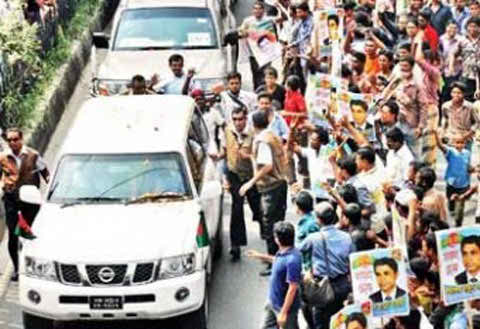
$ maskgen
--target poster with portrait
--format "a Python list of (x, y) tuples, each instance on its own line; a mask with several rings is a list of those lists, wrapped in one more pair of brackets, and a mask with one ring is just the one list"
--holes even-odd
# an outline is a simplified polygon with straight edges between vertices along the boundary
[(323, 73), (317, 73), (314, 75), (309, 75), (306, 94), (306, 100), (309, 119), (312, 123), (319, 125), (327, 124), (326, 114), (327, 114), (330, 104), (335, 105), (336, 103), (336, 95), (335, 90), (339, 89), (348, 82), (342, 80)]
[(352, 278), (353, 295), (355, 303), (361, 305), (365, 308), (369, 305), (373, 317), (382, 317), (389, 316), (408, 315), (410, 311), (407, 282), (406, 265), (404, 251), (399, 248), (383, 248), (362, 252), (354, 253), (350, 255), (350, 267)]
[(340, 77), (343, 52), (342, 50), (343, 42), (343, 24), (344, 10), (340, 8), (331, 8), (329, 9), (314, 11), (314, 29), (312, 33), (311, 43), (311, 47), (312, 56), (323, 62), (328, 63), (329, 71), (332, 75)]
[(271, 20), (266, 20), (256, 25), (255, 29), (249, 30), (247, 41), (249, 45), (253, 55), (257, 61), (260, 67), (261, 67), (273, 61), (274, 61), (282, 56), (282, 45), (278, 42), (275, 30), (274, 22)]
[(371, 303), (367, 302), (361, 305), (357, 304), (348, 305), (343, 308), (335, 314), (330, 318), (330, 322), (329, 329), (373, 329), (382, 327), (381, 318), (376, 318), (372, 317)]
[(356, 100), (366, 102), (367, 106), (371, 103), (373, 99), (373, 95), (369, 94), (365, 94), (357, 93), (350, 92), (345, 89), (341, 89), (337, 94), (337, 99), (336, 97), (338, 111), (334, 116), (339, 118), (343, 116), (347, 116), (350, 121), (354, 120), (357, 126), (363, 126), (365, 123), (367, 118), (366, 115), (362, 122), (356, 120), (360, 120), (353, 116), (350, 107), (350, 102)]
[(468, 300), (480, 298), (480, 225), (469, 226), (449, 229), (435, 232), (437, 244), (437, 253), (438, 253), (441, 290), (442, 299), (445, 304), (449, 305)]

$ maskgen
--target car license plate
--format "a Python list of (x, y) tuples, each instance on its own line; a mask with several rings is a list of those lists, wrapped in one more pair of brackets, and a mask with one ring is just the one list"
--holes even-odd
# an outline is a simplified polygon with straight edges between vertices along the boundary
[(91, 296), (89, 300), (90, 304), (90, 309), (95, 310), (118, 310), (123, 309), (123, 298), (119, 296)]

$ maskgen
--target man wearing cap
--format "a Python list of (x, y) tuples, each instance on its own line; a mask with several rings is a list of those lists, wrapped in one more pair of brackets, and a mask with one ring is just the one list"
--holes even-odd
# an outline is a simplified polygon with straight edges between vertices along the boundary
[(334, 225), (337, 221), (337, 215), (332, 205), (328, 202), (324, 201), (315, 206), (315, 212), (318, 222), (321, 227), (320, 231), (309, 235), (299, 247), (302, 254), (312, 254), (312, 273), (315, 278), (328, 277), (335, 293), (335, 301), (326, 307), (314, 307), (313, 314), (314, 318), (315, 328), (320, 329), (328, 328), (330, 317), (341, 309), (344, 301), (351, 290), (351, 285), (348, 278), (349, 270), (349, 254), (355, 251), (355, 247), (349, 234), (338, 229)]

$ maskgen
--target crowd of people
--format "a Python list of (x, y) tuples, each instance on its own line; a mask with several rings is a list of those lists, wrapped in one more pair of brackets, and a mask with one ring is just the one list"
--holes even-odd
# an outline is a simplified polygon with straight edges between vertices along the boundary
[[(395, 285), (399, 270), (397, 263), (390, 258), (378, 258), (373, 265), (379, 291), (369, 297), (375, 304), (408, 296), (410, 303), (409, 314), (384, 318), (382, 328), (414, 329), (421, 328), (449, 329), (472, 328), (477, 322), (468, 313), (480, 307), (476, 300), (448, 305), (442, 300), (440, 266), (435, 232), (480, 223), (480, 206), (474, 218), (465, 218), (465, 202), (478, 191), (480, 168), (475, 160), (479, 154), (476, 132), (480, 119), (480, 6), (478, 0), (425, 1), (359, 0), (336, 1), (326, 0), (302, 1), (277, 0), (268, 4), (260, 0), (253, 4), (252, 13), (228, 39), (239, 44), (250, 64), (254, 92), (242, 89), (242, 74), (230, 72), (224, 84), (213, 85), (211, 90), (201, 90), (193, 69), (185, 70), (182, 55), (172, 55), (169, 61), (171, 74), (160, 79), (155, 75), (147, 82), (143, 76), (135, 76), (126, 95), (165, 93), (191, 95), (215, 141), (209, 153), (221, 172), (224, 188), (232, 197), (230, 228), (230, 254), (233, 262), (240, 261), (247, 242), (244, 205), (246, 198), (266, 248), (266, 253), (249, 250), (247, 256), (262, 260), (267, 266), (259, 275), (271, 277), (262, 328), (298, 328), (298, 316), (300, 311), (311, 329), (329, 328), (331, 317), (345, 306), (353, 303), (350, 255), (356, 252), (398, 247), (406, 251), (409, 285), (403, 289)], [(465, 271), (455, 279), (458, 284), (475, 283), (480, 276), (480, 240), (464, 238), (461, 247)], [(260, 63), (251, 46), (252, 39), (259, 44), (267, 40), (282, 49), (280, 70), (270, 63)], [(306, 282), (321, 283), (328, 278), (334, 298), (327, 304), (316, 304), (306, 297)], [(351, 313), (344, 322), (347, 329), (374, 328), (362, 313)], [(289, 195), (299, 219), (293, 224), (285, 219)], [(337, 94), (351, 94), (346, 111), (341, 111)], [(327, 98), (317, 102), (319, 88), (328, 88)], [(328, 87), (316, 82), (321, 75), (330, 77)], [(444, 175), (445, 187), (440, 189), (437, 182)], [(437, 162), (444, 157), (446, 169), (441, 169)], [(396, 231), (394, 222), (400, 223)]]
[[(373, 264), (379, 292), (370, 296), (373, 303), (409, 296), (410, 305), (409, 314), (384, 318), (382, 328), (471, 328), (477, 321), (467, 313), (480, 307), (475, 300), (447, 305), (442, 298), (440, 286), (441, 277), (435, 232), (480, 222), (479, 207), (474, 220), (464, 217), (466, 200), (478, 191), (478, 184), (472, 184), (480, 170), (474, 159), (479, 151), (475, 142), (480, 106), (475, 102), (480, 96), (480, 3), (476, 1), (454, 0), (450, 2), (413, 0), (402, 3), (388, 0), (367, 0), (340, 2), (323, 0), (295, 3), (285, 0), (268, 4), (259, 0), (253, 4), (252, 15), (246, 18), (237, 31), (225, 38), (241, 43), (250, 65), (254, 92), (242, 89), (242, 75), (237, 72), (230, 73), (225, 84), (214, 85), (211, 90), (200, 90), (193, 70), (184, 70), (182, 57), (174, 54), (170, 59), (171, 76), (160, 80), (154, 75), (148, 84), (142, 76), (135, 76), (126, 95), (161, 93), (190, 95), (195, 101), (215, 142), (209, 154), (218, 164), (225, 190), (232, 195), (230, 230), (230, 252), (233, 262), (240, 261), (247, 242), (244, 205), (246, 199), (266, 245), (266, 253), (249, 250), (247, 256), (262, 260), (267, 266), (259, 275), (270, 276), (268, 299), (262, 328), (298, 328), (298, 316), (301, 311), (309, 327), (317, 329), (329, 328), (331, 318), (346, 305), (353, 304), (351, 267), (349, 258), (352, 253), (401, 246), (407, 253), (408, 287), (400, 288), (394, 284), (399, 272), (397, 263), (388, 258), (380, 258)], [(270, 63), (260, 65), (248, 39), (270, 38), (272, 29), (282, 49), (281, 70)], [(480, 272), (480, 243), (465, 238), (461, 250), (466, 271), (456, 283), (464, 284)], [(328, 303), (320, 305), (305, 297), (306, 281), (320, 283), (327, 277), (335, 298)], [(375, 328), (362, 313), (351, 313), (344, 322), (346, 329)], [(317, 103), (317, 77), (323, 74), (330, 78), (327, 100)], [(349, 99), (347, 111), (340, 111), (336, 97), (342, 89), (357, 96)], [(285, 220), (289, 195), (299, 219), (293, 224)], [(440, 175), (444, 176), (445, 188), (439, 188), (437, 182)], [(445, 171), (436, 162), (443, 157), (447, 163)], [(401, 224), (396, 234), (394, 220)], [(258, 34), (259, 27), (267, 32)], [(328, 18), (321, 20), (323, 12)]]
[[(350, 255), (355, 252), (402, 246), (407, 253), (408, 287), (400, 288), (394, 284), (399, 272), (397, 263), (388, 258), (376, 260), (374, 270), (380, 291), (370, 296), (373, 303), (409, 296), (410, 304), (409, 314), (384, 318), (382, 328), (472, 328), (476, 323), (476, 316), (467, 316), (478, 307), (476, 300), (446, 305), (441, 295), (438, 251), (435, 232), (480, 222), (479, 207), (474, 219), (464, 217), (466, 200), (478, 191), (478, 184), (472, 184), (480, 170), (476, 162), (476, 129), (479, 122), (480, 74), (480, 3), (476, 1), (454, 0), (450, 2), (413, 0), (404, 2), (384, 0), (290, 2), (277, 0), (273, 3), (254, 2), (251, 16), (246, 18), (234, 36), (240, 43), (249, 38), (260, 39), (268, 34), (258, 36), (258, 28), (271, 24), (282, 47), (282, 69), (278, 70), (270, 63), (260, 65), (248, 42), (245, 49), (249, 60), (255, 93), (242, 89), (242, 77), (237, 71), (228, 75), (226, 86), (214, 86), (218, 101), (205, 102), (205, 92), (196, 90), (192, 93), (219, 147), (210, 154), (217, 161), (224, 178), (224, 186), (232, 195), (230, 230), (232, 262), (241, 260), (241, 248), (247, 245), (244, 205), (245, 196), (266, 246), (266, 254), (251, 250), (246, 254), (267, 264), (261, 275), (270, 276), (269, 292), (262, 328), (298, 328), (298, 313), (302, 313), (310, 329), (329, 328), (331, 317), (345, 306), (353, 303)], [(480, 270), (474, 264), (480, 261), (480, 244), (474, 239), (464, 238), (461, 249), (466, 272), (454, 279), (460, 284), (473, 283)], [(305, 296), (305, 281), (310, 280), (319, 283), (327, 277), (335, 295), (332, 302), (320, 305)], [(331, 79), (325, 109), (316, 101), (317, 77), (323, 74)], [(361, 313), (352, 313), (345, 321), (345, 328), (374, 328)], [(349, 100), (347, 112), (341, 112), (334, 96), (342, 90), (357, 96)], [(294, 224), (285, 220), (288, 196), (292, 197), (298, 219)], [(437, 162), (443, 158), (446, 162), (446, 170), (441, 169)], [(437, 182), (444, 175), (445, 187), (440, 189)], [(399, 233), (395, 233), (394, 220), (400, 223)], [(323, 12), (328, 18), (321, 21)]]

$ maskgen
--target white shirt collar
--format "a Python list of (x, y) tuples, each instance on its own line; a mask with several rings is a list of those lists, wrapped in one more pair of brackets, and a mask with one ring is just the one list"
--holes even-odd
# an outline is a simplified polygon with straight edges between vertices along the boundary
[(474, 276), (473, 276), (467, 271), (466, 270), (467, 278), (467, 283), (471, 283), (471, 279), (475, 279), (478, 281), (476, 282), (474, 283), (480, 283), (480, 273), (478, 273)]
[(388, 295), (386, 294), (381, 290), (382, 300), (383, 301), (385, 302), (387, 297), (390, 297), (392, 302), (396, 297), (397, 289), (397, 287), (395, 287), (391, 294)]

